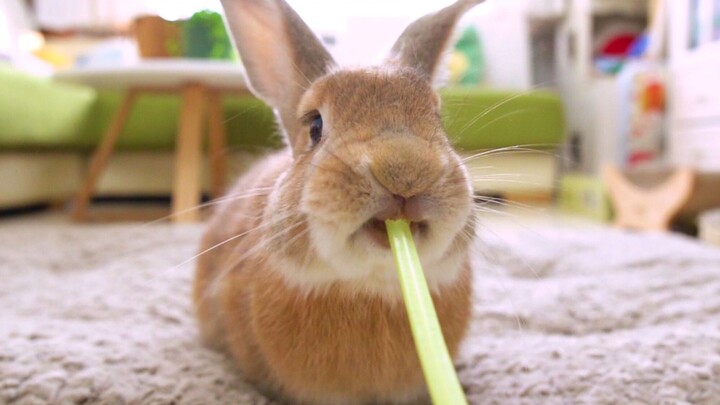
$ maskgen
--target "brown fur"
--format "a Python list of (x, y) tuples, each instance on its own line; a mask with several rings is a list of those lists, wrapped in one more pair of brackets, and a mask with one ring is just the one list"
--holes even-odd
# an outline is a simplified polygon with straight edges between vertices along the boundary
[[(199, 257), (194, 299), (205, 340), (213, 346), (229, 350), (234, 356), (248, 379), (268, 391), (309, 403), (366, 403), (406, 398), (411, 404), (424, 395), (423, 381), (404, 306), (399, 298), (394, 300), (354, 291), (351, 285), (339, 282), (317, 292), (307, 293), (291, 286), (267, 264), (266, 256), (272, 248), (259, 250), (235, 263), (234, 259), (255, 248), (258, 242), (257, 236), (251, 232), (245, 237), (239, 238)], [(461, 276), (453, 283), (432, 295), (451, 355), (455, 355), (466, 330), (470, 312), (470, 267), (465, 265)], [(238, 200), (228, 204), (213, 218), (202, 243), (202, 251), (234, 236), (248, 232), (260, 225), (266, 196), (260, 195), (254, 198)], [(235, 188), (243, 190), (270, 185), (289, 160), (282, 156), (276, 156), (244, 177)], [(306, 241), (296, 243), (300, 251), (305, 252), (309, 247)], [(461, 238), (457, 238), (463, 252), (468, 248)]]
[[(228, 332), (226, 341), (249, 377), (259, 383), (297, 399), (315, 403), (335, 401), (339, 403), (361, 403), (407, 398), (416, 400), (423, 395), (423, 378), (409, 327), (405, 309), (400, 301), (392, 302), (376, 296), (359, 294), (340, 284), (331, 287), (321, 293), (307, 295), (284, 283), (280, 276), (259, 264), (251, 274), (233, 273), (223, 286), (229, 292), (223, 296), (222, 309)], [(464, 271), (463, 280), (433, 297), (452, 356), (456, 354), (459, 343), (466, 329), (470, 306), (469, 271)]]
[[(241, 178), (230, 193), (211, 220), (201, 245), (193, 296), (204, 341), (232, 353), (247, 379), (267, 391), (300, 403), (325, 404), (417, 403), (427, 395), (390, 253), (370, 240), (365, 225), (399, 196), (420, 199), (415, 211), (427, 224), (426, 230), (415, 237), (450, 354), (455, 355), (466, 331), (470, 315), (471, 278), (468, 253), (473, 226), (471, 219), (471, 190), (467, 174), (443, 132), (439, 114), (439, 103), (425, 72), (391, 63), (391, 67), (349, 71), (325, 72), (310, 83), (297, 100), (280, 108), (294, 108), (292, 114), (280, 113), (293, 150), (272, 155)], [(287, 18), (289, 7), (279, 0), (224, 0), (225, 7), (255, 8), (255, 13), (272, 13), (253, 28), (292, 32), (305, 29)], [(289, 59), (279, 64), (306, 66), (297, 50), (309, 48), (305, 54), (318, 55), (317, 44), (300, 41), (279, 54)], [(324, 125), (322, 140), (315, 147), (310, 145), (306, 114), (322, 114)], [(264, 83), (255, 90), (262, 94), (277, 72), (248, 70), (253, 82)], [(239, 46), (245, 62), (257, 66), (264, 51), (254, 51), (252, 42)], [(238, 17), (245, 14), (230, 9), (228, 15)], [(261, 31), (257, 34), (266, 38), (273, 33)], [(295, 69), (283, 72), (291, 76), (298, 73)]]

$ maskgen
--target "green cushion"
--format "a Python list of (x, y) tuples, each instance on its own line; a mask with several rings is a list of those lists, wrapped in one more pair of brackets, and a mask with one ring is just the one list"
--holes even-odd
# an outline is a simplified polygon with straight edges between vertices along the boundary
[(75, 143), (78, 135), (85, 130), (86, 120), (96, 100), (96, 92), (90, 87), (55, 83), (50, 80), (27, 75), (5, 66), (0, 66), (0, 148), (51, 148), (64, 147)]
[[(537, 148), (550, 148), (562, 142), (565, 134), (563, 108), (559, 98), (554, 92), (539, 90), (528, 93), (484, 89), (454, 88), (442, 90), (444, 119), (447, 133), (457, 148), (464, 150), (488, 149), (519, 145)], [(120, 149), (167, 149), (173, 147), (177, 130), (177, 117), (180, 101), (176, 95), (143, 95), (137, 103), (123, 134), (117, 142)], [(254, 97), (225, 97), (224, 108), (229, 146), (238, 148), (257, 147), (278, 147), (281, 143), (271, 109)], [(93, 112), (89, 130), (79, 137), (76, 146), (87, 147), (96, 144), (120, 102), (120, 94), (115, 92), (100, 92), (97, 105)]]
[[(0, 66), (0, 150), (92, 150), (101, 140), (121, 102), (121, 91), (98, 91), (86, 86), (61, 83), (29, 75), (5, 66)], [(169, 149), (174, 147), (178, 124), (180, 97), (173, 95), (143, 94), (136, 102), (117, 145), (117, 149)], [(271, 110), (256, 98), (245, 96), (229, 96), (224, 98), (223, 105), (229, 148), (255, 148), (278, 147), (281, 143)]]
[(546, 90), (535, 90), (531, 92), (523, 92), (462, 87), (442, 90), (444, 120), (446, 132), (456, 147), (461, 150), (491, 149), (519, 145), (535, 148), (552, 148), (561, 143), (565, 135), (565, 122), (563, 106), (559, 97), (556, 93)]
[[(88, 87), (58, 83), (34, 77), (6, 68), (0, 68), (0, 149), (41, 149), (90, 150), (98, 144), (120, 104), (122, 94), (117, 91), (96, 91)], [(445, 126), (450, 138), (459, 149), (472, 150), (521, 145), (537, 148), (550, 147), (562, 142), (565, 131), (562, 105), (558, 96), (553, 92), (540, 90), (522, 93), (479, 88), (463, 87), (442, 90)], [(181, 99), (176, 95), (144, 94), (137, 101), (117, 145), (118, 149), (169, 149), (174, 147)], [(229, 148), (257, 148), (278, 147), (281, 143), (272, 111), (260, 101), (249, 96), (226, 96), (223, 103)]]
[[(179, 95), (156, 94), (142, 94), (136, 102), (117, 145), (118, 149), (169, 149), (174, 147), (178, 126), (178, 117), (181, 101)], [(276, 131), (272, 111), (260, 101), (252, 97), (244, 96), (225, 96), (223, 102), (224, 115), (229, 147), (277, 147), (282, 143)], [(114, 91), (101, 91), (92, 113), (86, 130), (79, 134), (72, 146), (80, 148), (91, 148), (99, 142), (121, 101), (121, 93)]]

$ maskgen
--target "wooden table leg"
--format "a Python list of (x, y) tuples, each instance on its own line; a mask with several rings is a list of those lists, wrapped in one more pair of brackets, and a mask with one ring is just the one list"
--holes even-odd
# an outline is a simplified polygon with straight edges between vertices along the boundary
[(695, 181), (695, 172), (691, 169), (685, 168), (677, 169), (662, 184), (648, 189), (637, 186), (629, 181), (623, 173), (615, 166), (608, 165), (603, 168), (603, 173), (615, 212), (615, 224), (621, 227), (642, 230), (668, 230), (674, 218), (689, 200), (693, 192)]
[(211, 193), (213, 198), (218, 198), (222, 196), (226, 188), (227, 169), (226, 133), (224, 123), (224, 116), (220, 91), (214, 91), (209, 94), (208, 115), (208, 137), (209, 159), (211, 171)]
[(104, 170), (118, 138), (122, 132), (137, 97), (137, 92), (130, 88), (126, 93), (116, 114), (109, 128), (103, 138), (100, 144), (94, 153), (90, 163), (85, 181), (75, 196), (71, 212), (72, 219), (76, 221), (82, 221), (86, 219), (88, 206), (90, 202), (96, 184), (100, 176)]
[(174, 181), (172, 199), (172, 218), (174, 222), (191, 222), (200, 220), (198, 207), (201, 201), (201, 179), (202, 133), (207, 101), (207, 89), (201, 85), (190, 85), (184, 88), (179, 123), (179, 130), (176, 148)]

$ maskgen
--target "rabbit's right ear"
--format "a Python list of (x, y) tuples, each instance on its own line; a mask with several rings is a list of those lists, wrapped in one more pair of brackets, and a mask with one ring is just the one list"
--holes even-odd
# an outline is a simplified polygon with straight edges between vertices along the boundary
[(436, 76), (442, 55), (447, 46), (456, 23), (463, 13), (485, 0), (457, 0), (456, 2), (434, 13), (425, 16), (417, 20), (407, 27), (397, 40), (392, 49), (389, 62), (412, 68), (432, 82)]
[(300, 145), (304, 145), (305, 137), (294, 139), (299, 133), (299, 124), (296, 115), (299, 101), (306, 88), (319, 77), (324, 75), (334, 63), (333, 59), (318, 39), (297, 14), (284, 0), (222, 0), (227, 22), (244, 65), (251, 88), (256, 95), (275, 109), (288, 136), (291, 147), (296, 151)]

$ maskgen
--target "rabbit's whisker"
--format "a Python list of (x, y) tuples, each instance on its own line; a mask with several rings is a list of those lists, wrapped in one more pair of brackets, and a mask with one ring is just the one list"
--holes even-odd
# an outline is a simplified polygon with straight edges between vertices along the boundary
[[(535, 279), (540, 279), (539, 272), (521, 255), (517, 255), (517, 258), (519, 258), (525, 268), (532, 274)], [(496, 239), (503, 240), (501, 236), (491, 228), (487, 227), (488, 228), (483, 228), (483, 231), (492, 234)], [(544, 239), (545, 238), (538, 234), (534, 231), (527, 227), (524, 227), (529, 231), (540, 238)]]
[[(488, 273), (494, 275), (493, 279), (499, 286), (504, 293), (502, 297), (511, 307), (510, 313), (516, 324), (518, 331), (523, 332), (526, 326), (526, 322), (521, 315), (520, 307), (514, 298), (508, 286), (504, 280), (508, 276), (497, 266), (490, 265), (486, 267), (492, 271)], [(482, 257), (488, 264), (501, 263), (493, 249), (482, 249), (482, 245), (489, 245), (482, 242), (488, 238), (482, 236), (483, 232), (489, 233), (494, 238), (498, 240), (504, 240), (504, 238), (487, 227), (478, 226), (476, 232), (473, 236), (475, 243), (471, 246), (470, 250), (472, 257)], [(522, 265), (529, 270), (535, 278), (539, 278), (537, 271), (526, 260), (521, 259)]]
[(510, 146), (486, 150), (467, 156), (461, 158), (462, 162), (465, 163), (472, 161), (481, 157), (492, 155), (510, 153), (534, 153), (546, 155), (550, 155), (550, 152), (519, 145)]
[(139, 226), (140, 229), (174, 218), (174, 217), (185, 213), (194, 211), (223, 203), (228, 201), (232, 201), (262, 196), (267, 195), (272, 190), (271, 186), (266, 188), (258, 188), (241, 193), (225, 195), (225, 196), (217, 198), (187, 209), (176, 212), (148, 222), (146, 222)]
[[(260, 230), (267, 227), (274, 225), (274, 223), (262, 223), (256, 227), (233, 236), (228, 238), (209, 247), (196, 254), (191, 257), (168, 269), (162, 272), (158, 275), (154, 277), (150, 280), (151, 282), (157, 280), (161, 276), (170, 272), (174, 271), (183, 266), (195, 260), (199, 257), (228, 243), (247, 235)], [(287, 215), (288, 218), (291, 215)]]
[[(529, 109), (518, 109), (503, 114), (491, 120), (484, 122), (483, 125), (478, 128), (476, 128), (473, 130), (479, 132), (481, 131), (490, 125), (516, 115), (525, 113), (533, 110)], [(462, 141), (468, 132), (485, 114), (482, 114), (474, 118), (463, 127), (458, 133), (455, 138), (456, 139)]]
[(479, 179), (475, 179), (476, 183), (484, 180), (490, 182), (497, 183), (510, 184), (514, 184), (530, 186), (541, 186), (547, 183), (539, 179), (535, 180), (529, 179), (506, 179), (501, 178), (497, 179), (491, 178), (486, 179), (480, 178)]
[[(245, 251), (241, 256), (229, 256), (227, 261), (223, 266), (223, 270), (214, 277), (209, 289), (207, 289), (202, 299), (207, 299), (210, 292), (215, 292), (220, 284), (230, 273), (230, 272), (246, 259), (260, 252), (268, 247), (271, 243), (280, 238), (288, 232), (293, 230), (304, 223), (304, 221), (298, 221), (298, 222), (278, 232), (269, 238), (263, 240), (263, 243), (255, 245), (250, 249)], [(305, 230), (294, 237), (290, 239), (286, 245), (289, 245), (295, 242), (297, 238), (306, 234), (309, 230)], [(282, 221), (276, 221), (267, 225), (276, 225), (276, 223)]]
[(539, 207), (534, 205), (522, 203), (517, 201), (512, 201), (500, 198), (493, 197), (489, 197), (477, 196), (476, 199), (476, 204), (475, 208), (486, 208), (493, 209), (490, 207), (498, 205), (502, 207), (509, 208), (515, 208), (523, 210), (534, 213), (544, 213), (548, 210), (543, 207)]
[[(469, 249), (471, 256), (469, 257), (482, 257), (489, 263), (497, 262), (497, 260), (491, 256), (496, 252), (486, 249), (482, 249), (482, 245), (478, 243), (482, 239), (478, 233), (478, 228), (483, 228), (480, 219), (476, 215), (471, 218), (473, 219), (475, 232), (469, 235), (467, 231), (463, 231), (463, 237), (468, 238), (470, 245)], [(520, 316), (517, 304), (510, 293), (510, 289), (508, 287), (503, 281), (503, 275), (499, 269), (494, 266), (489, 266), (493, 271), (494, 279), (506, 294), (504, 296), (512, 308), (512, 313), (519, 331), (523, 331), (525, 327), (525, 323)], [(495, 237), (500, 237), (496, 233)]]
[[(462, 140), (466, 130), (473, 125), (480, 119), (486, 116), (493, 111), (502, 106), (518, 98), (535, 92), (542, 91), (542, 87), (537, 85), (526, 91), (519, 92), (515, 94), (510, 95), (488, 107), (482, 112), (475, 117), (460, 130), (457, 136), (457, 140)], [(465, 106), (472, 106), (472, 103), (466, 102), (465, 103), (458, 101), (456, 105)], [(457, 109), (456, 116), (460, 115), (462, 109)]]

